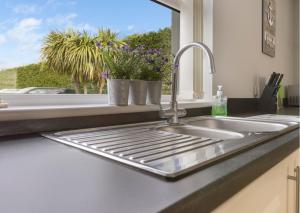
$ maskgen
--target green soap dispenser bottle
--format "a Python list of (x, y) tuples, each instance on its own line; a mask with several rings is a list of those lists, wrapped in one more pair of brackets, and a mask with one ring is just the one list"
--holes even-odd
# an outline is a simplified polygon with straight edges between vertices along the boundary
[(220, 86), (219, 84), (216, 96), (213, 96), (213, 101), (212, 110), (211, 114), (214, 116), (227, 116), (227, 97), (225, 97), (223, 92), (221, 84)]

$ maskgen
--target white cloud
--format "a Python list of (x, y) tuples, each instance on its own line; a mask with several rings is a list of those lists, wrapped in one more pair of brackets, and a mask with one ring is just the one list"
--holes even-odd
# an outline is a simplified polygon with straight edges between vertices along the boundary
[(75, 13), (69, 13), (71, 14), (63, 15), (57, 15), (51, 18), (46, 19), (46, 23), (51, 25), (66, 26), (71, 26), (73, 25), (73, 21), (78, 15)]
[(51, 4), (56, 3), (56, 0), (47, 0), (46, 4)]
[(80, 24), (72, 27), (75, 27), (73, 28), (80, 31), (84, 31), (83, 30), (88, 32), (91, 33), (95, 33), (97, 32), (97, 28), (89, 24)]
[(87, 23), (83, 23), (75, 24), (75, 22), (74, 20), (79, 16), (75, 13), (69, 13), (71, 14), (59, 15), (55, 16), (47, 19), (46, 20), (45, 22), (49, 25), (54, 25), (52, 26), (57, 27), (64, 30), (70, 28), (81, 31), (84, 30), (91, 33), (95, 33), (97, 32), (97, 28)]
[(26, 19), (22, 19), (19, 23), (17, 27), (17, 29), (23, 30), (26, 31), (31, 31), (41, 25), (42, 21), (41, 19), (29, 18), (24, 18)]
[(7, 35), (9, 38), (19, 43), (19, 47), (23, 50), (36, 50), (40, 48), (40, 42), (41, 40), (43, 35), (38, 32), (38, 30), (41, 24), (42, 24), (42, 20), (40, 19), (31, 18), (27, 18), (19, 21), (12, 29), (8, 30)]
[(0, 34), (0, 45), (6, 42), (6, 38), (5, 35)]
[(43, 22), (41, 19), (31, 18), (27, 18), (23, 19), (17, 20), (6, 25), (5, 30), (0, 36), (0, 43), (5, 41), (6, 46), (1, 46), (0, 57), (0, 69), (18, 66), (35, 62), (37, 62), (40, 56), (40, 49), (42, 42), (41, 42), (44, 35), (41, 26)]
[(8, 31), (8, 34), (13, 37), (18, 38), (25, 36), (26, 36), (26, 33), (30, 33), (35, 30), (41, 25), (42, 21), (41, 19), (30, 18), (26, 18), (21, 20), (16, 24), (16, 26), (15, 27)]
[(129, 25), (127, 28), (128, 31), (131, 31), (135, 29), (135, 26), (133, 25)]
[(13, 9), (14, 12), (20, 14), (31, 14), (36, 12), (40, 10), (40, 9), (37, 5), (31, 4), (18, 4), (20, 5), (16, 5)]

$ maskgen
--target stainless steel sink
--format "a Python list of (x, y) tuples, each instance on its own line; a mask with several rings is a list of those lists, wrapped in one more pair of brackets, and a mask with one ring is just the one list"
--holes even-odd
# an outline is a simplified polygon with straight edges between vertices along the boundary
[(205, 137), (215, 139), (220, 139), (224, 140), (233, 139), (239, 139), (244, 137), (244, 135), (240, 133), (229, 131), (216, 129), (212, 129), (203, 127), (193, 126), (192, 124), (190, 125), (173, 125), (169, 126), (169, 125), (157, 128), (156, 129), (156, 130), (161, 131), (165, 131), (167, 132), (179, 134), (196, 136), (201, 137)]
[(239, 132), (254, 132), (258, 133), (265, 132), (276, 132), (281, 131), (287, 128), (289, 124), (275, 123), (267, 122), (241, 119), (235, 118), (214, 118), (211, 117), (207, 118), (197, 118), (187, 122), (188, 126), (189, 125), (200, 127), (204, 127), (214, 129), (220, 129)]
[(298, 128), (298, 124), (287, 122), (278, 122), (274, 123), (265, 121), (259, 121), (246, 119), (230, 118), (196, 117), (190, 118), (182, 119), (183, 124), (179, 125), (168, 125), (164, 121), (108, 127), (104, 127), (88, 129), (48, 133), (42, 135), (54, 140), (119, 162), (152, 173), (160, 175), (166, 178), (175, 178), (200, 168), (203, 166), (256, 145), (291, 130)]

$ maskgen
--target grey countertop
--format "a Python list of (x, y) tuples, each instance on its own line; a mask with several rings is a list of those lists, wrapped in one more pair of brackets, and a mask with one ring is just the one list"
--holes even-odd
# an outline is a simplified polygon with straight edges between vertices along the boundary
[(161, 179), (89, 153), (50, 140), (37, 135), (11, 138), (0, 138), (0, 212), (11, 213), (67, 213), (128, 212), (156, 212), (160, 211), (171, 212), (209, 212), (267, 170), (276, 164), (299, 146), (299, 130), (295, 130), (275, 139), (189, 175), (172, 183)]

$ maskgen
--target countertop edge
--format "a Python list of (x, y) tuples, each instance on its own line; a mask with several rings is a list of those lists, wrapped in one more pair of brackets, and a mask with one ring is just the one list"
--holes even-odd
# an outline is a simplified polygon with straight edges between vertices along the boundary
[[(238, 192), (243, 188), (263, 174), (268, 170), (277, 164), (294, 151), (299, 148), (299, 128), (290, 132), (273, 139), (235, 156), (226, 160), (233, 160), (236, 158), (248, 155), (253, 155), (254, 159), (239, 169), (223, 177), (211, 184), (191, 194), (183, 199), (164, 209), (160, 212), (198, 212), (196, 213), (205, 212), (210, 212)], [(266, 149), (269, 148), (270, 152), (263, 153), (262, 149)], [(255, 156), (256, 153), (261, 156)]]

